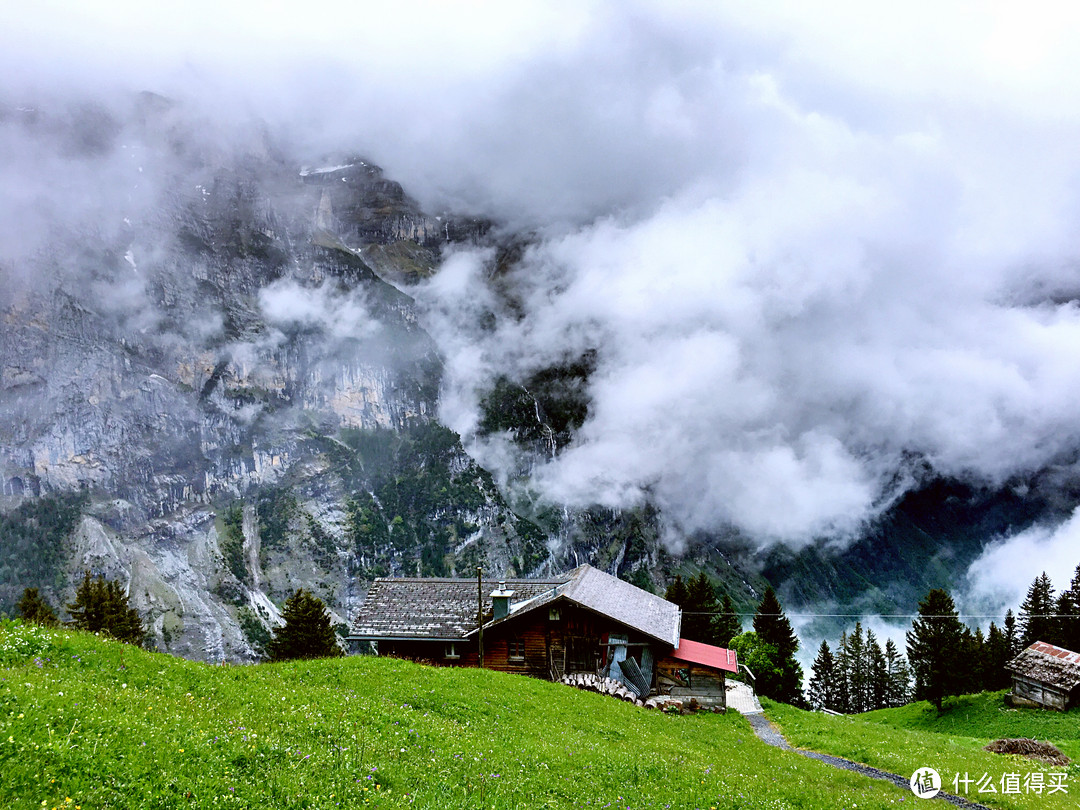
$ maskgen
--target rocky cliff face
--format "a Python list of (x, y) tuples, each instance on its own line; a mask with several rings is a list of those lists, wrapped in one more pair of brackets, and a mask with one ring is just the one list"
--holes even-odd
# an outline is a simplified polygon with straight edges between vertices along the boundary
[[(8, 542), (0, 600), (9, 610), (23, 586), (40, 585), (58, 602), (71, 598), (70, 582), (85, 568), (125, 580), (160, 649), (207, 660), (251, 660), (286, 593), (303, 585), (328, 601), (336, 620), (345, 622), (369, 577), (385, 573), (446, 574), (481, 564), (496, 572), (528, 573), (546, 557), (543, 532), (508, 509), (491, 480), (435, 420), (442, 361), (418, 320), (413, 300), (392, 285), (431, 273), (443, 243), (483, 238), (485, 223), (427, 216), (380, 170), (355, 157), (321, 169), (295, 165), (260, 141), (241, 154), (224, 154), (205, 141), (163, 100), (145, 97), (123, 116), (107, 111), (89, 119), (34, 110), (10, 111), (0, 121), (10, 131), (34, 137), (102, 184), (139, 185), (137, 206), (121, 203), (98, 213), (103, 226), (62, 228), (4, 272), (10, 280), (0, 301), (0, 481), (8, 513), (25, 501), (83, 492), (78, 518), (50, 566), (23, 565), (15, 558), (35, 553)], [(124, 159), (141, 163), (133, 181)], [(35, 517), (18, 524), (31, 532)]]

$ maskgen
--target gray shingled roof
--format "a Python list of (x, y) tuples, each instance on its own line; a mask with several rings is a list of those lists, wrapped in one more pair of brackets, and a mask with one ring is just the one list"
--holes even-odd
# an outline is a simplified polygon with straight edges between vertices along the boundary
[(584, 565), (570, 572), (568, 581), (557, 588), (546, 590), (524, 604), (512, 599), (511, 614), (498, 622), (508, 621), (525, 612), (532, 611), (558, 599), (564, 599), (615, 620), (652, 638), (675, 647), (679, 645), (681, 613), (677, 605), (588, 565)]
[(1080, 654), (1038, 640), (1006, 664), (1006, 669), (1019, 675), (1069, 691), (1080, 685)]
[[(353, 623), (352, 637), (366, 639), (406, 639), (456, 640), (476, 631), (477, 587), (475, 579), (386, 578), (375, 580)], [(681, 614), (678, 606), (588, 565), (583, 565), (567, 574), (544, 580), (504, 580), (506, 588), (514, 591), (508, 617), (486, 625), (504, 622), (558, 599), (564, 599), (615, 620), (650, 637), (675, 647), (679, 644)], [(491, 593), (500, 582), (484, 581), (481, 588), (486, 616), (491, 612)]]
[[(353, 623), (352, 637), (375, 639), (410, 638), (440, 640), (460, 639), (476, 628), (477, 584), (476, 579), (402, 578), (375, 579)], [(481, 585), (485, 614), (490, 614), (492, 607), (490, 594), (502, 581), (514, 594), (513, 601), (526, 600), (566, 582), (567, 575), (546, 580), (527, 580), (483, 581)]]

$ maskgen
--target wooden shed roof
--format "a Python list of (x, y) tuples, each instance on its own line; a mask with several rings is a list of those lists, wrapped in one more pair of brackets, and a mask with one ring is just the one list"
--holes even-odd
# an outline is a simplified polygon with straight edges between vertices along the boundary
[(1006, 669), (1018, 675), (1068, 691), (1080, 685), (1080, 654), (1041, 641), (1037, 641), (1006, 664)]

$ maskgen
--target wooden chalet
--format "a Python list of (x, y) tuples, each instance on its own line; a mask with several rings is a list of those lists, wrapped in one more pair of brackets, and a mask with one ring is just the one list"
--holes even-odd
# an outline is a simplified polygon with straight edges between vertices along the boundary
[(738, 671), (734, 651), (680, 639), (681, 612), (677, 605), (585, 564), (567, 574), (544, 580), (481, 581), (462, 579), (377, 578), (355, 620), (350, 640), (355, 644), (371, 643), (377, 654), (410, 658), (437, 665), (479, 666), (478, 600), (483, 604), (483, 653), (484, 667), (553, 680), (576, 673), (606, 676), (622, 683), (642, 698), (655, 693), (685, 699), (693, 698), (703, 705), (724, 706), (724, 673)]
[(1006, 668), (1012, 675), (1012, 697), (1062, 711), (1080, 703), (1080, 654), (1041, 641), (1037, 641), (1006, 664)]

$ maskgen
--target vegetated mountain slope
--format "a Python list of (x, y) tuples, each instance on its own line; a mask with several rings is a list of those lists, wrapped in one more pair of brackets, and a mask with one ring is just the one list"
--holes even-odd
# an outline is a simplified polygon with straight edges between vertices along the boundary
[[(1037, 494), (1019, 495), (1011, 489), (986, 489), (951, 480), (932, 479), (921, 488), (907, 494), (862, 535), (841, 549), (830, 549), (825, 543), (796, 552), (777, 547), (764, 557), (763, 575), (776, 584), (786, 605), (829, 604), (846, 608), (843, 612), (874, 614), (910, 613), (931, 588), (952, 589), (991, 540), (1026, 529), (1037, 520), (1062, 516), (1057, 509)], [(823, 620), (811, 626), (814, 632), (831, 635), (835, 628)]]
[[(482, 565), (496, 573), (528, 573), (546, 557), (543, 532), (508, 509), (490, 477), (465, 454), (456, 435), (436, 422), (442, 359), (418, 322), (414, 301), (382, 277), (411, 278), (430, 273), (446, 240), (481, 239), (486, 223), (425, 215), (398, 185), (358, 157), (307, 169), (284, 157), (262, 132), (250, 133), (227, 149), (168, 101), (148, 95), (90, 117), (37, 109), (4, 110), (0, 124), (13, 139), (35, 139), (41, 152), (93, 187), (77, 213), (58, 215), (34, 250), (2, 269), (7, 282), (0, 291), (0, 482), (11, 525), (0, 536), (0, 610), (10, 610), (22, 587), (37, 585), (55, 606), (67, 601), (83, 567), (125, 581), (159, 648), (207, 660), (250, 660), (284, 596), (301, 585), (324, 597), (342, 624), (372, 576), (393, 573), (441, 575)], [(26, 511), (29, 498), (65, 518), (43, 521)], [(82, 493), (73, 519), (66, 497)]]
[[(1012, 808), (1076, 808), (1080, 767), (1075, 762), (1067, 767), (1052, 767), (1024, 757), (995, 754), (982, 750), (990, 741), (1011, 735), (1046, 739), (1072, 756), (1078, 745), (1075, 711), (1063, 716), (1053, 712), (1007, 709), (999, 692), (949, 699), (946, 712), (938, 722), (927, 722), (927, 713), (936, 714), (936, 709), (926, 702), (854, 716), (836, 717), (764, 701), (767, 715), (776, 722), (792, 745), (837, 756), (899, 774), (912, 774), (920, 767), (933, 767), (941, 775), (943, 789), (993, 807)], [(1004, 792), (1001, 779), (1008, 774), (1015, 774), (1019, 786), (1016, 792)], [(1066, 789), (1051, 791), (1051, 770), (1057, 772)], [(978, 781), (987, 775), (996, 792), (979, 792)], [(974, 780), (967, 788), (954, 786), (954, 776)], [(1043, 784), (1042, 791), (1025, 788), (1033, 784)]]
[(353, 806), (443, 808), (599, 807), (664, 808), (885, 808), (903, 797), (902, 790), (763, 745), (739, 715), (668, 716), (560, 685), (492, 671), (432, 668), (392, 659), (364, 657), (270, 665), (214, 667), (149, 653), (84, 634), (0, 625), (0, 803), (11, 808), (82, 807), (224, 806), (298, 808)]

